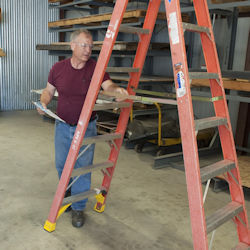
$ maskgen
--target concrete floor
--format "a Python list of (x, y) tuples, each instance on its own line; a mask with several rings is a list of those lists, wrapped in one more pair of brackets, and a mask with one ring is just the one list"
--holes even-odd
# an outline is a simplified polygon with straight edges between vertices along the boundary
[[(53, 124), (45, 121), (34, 111), (25, 111), (21, 112), (0, 112), (0, 165), (1, 177), (0, 186), (0, 249), (6, 250), (10, 249), (27, 250), (46, 249), (61, 250), (65, 249), (76, 250), (85, 249), (89, 250), (160, 249), (178, 250), (183, 249), (193, 249), (184, 172), (171, 168), (152, 170), (153, 156), (147, 153), (138, 154), (134, 150), (122, 148), (107, 201), (105, 212), (101, 214), (94, 212), (92, 208), (95, 203), (94, 197), (89, 199), (88, 205), (86, 210), (87, 218), (86, 224), (81, 229), (72, 228), (70, 213), (63, 214), (58, 220), (56, 229), (52, 234), (43, 230), (43, 225), (48, 215), (54, 193), (58, 183), (56, 171), (54, 167)], [(225, 250), (230, 249), (237, 244), (237, 236), (233, 222), (229, 221), (217, 230), (213, 249)], [(214, 193), (211, 189), (206, 200), (205, 208), (208, 213), (226, 204), (230, 199), (227, 192)], [(96, 149), (95, 162), (100, 162), (107, 158), (109, 151), (109, 146), (105, 144), (99, 144)], [(102, 178), (101, 172), (94, 172), (93, 177), (93, 187), (100, 187)], [(250, 202), (246, 201), (246, 207), (250, 215)]]

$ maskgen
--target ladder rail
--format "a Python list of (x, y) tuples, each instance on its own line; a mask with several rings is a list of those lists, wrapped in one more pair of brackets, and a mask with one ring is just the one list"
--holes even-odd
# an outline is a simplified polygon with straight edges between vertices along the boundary
[(200, 170), (197, 145), (193, 110), (190, 86), (190, 82), (187, 61), (184, 37), (183, 34), (183, 28), (181, 20), (180, 1), (176, 0), (173, 1), (165, 0), (166, 13), (168, 26), (168, 30), (172, 59), (172, 63), (177, 97), (180, 129), (182, 140), (182, 146), (184, 162), (189, 203), (193, 242), (196, 249), (208, 249), (208, 244), (206, 234), (206, 224), (203, 203), (203, 198), (202, 185), (200, 175)]
[[(218, 126), (219, 133), (222, 150), (224, 158), (235, 162), (235, 168), (231, 170), (233, 177), (228, 173), (227, 174), (230, 192), (232, 200), (240, 203), (243, 207), (243, 211), (239, 213), (239, 217), (244, 221), (245, 225), (238, 220), (236, 222), (238, 229), (239, 238), (241, 241), (249, 243), (250, 241), (248, 229), (249, 225), (246, 211), (243, 191), (239, 171), (239, 167), (232, 130), (229, 113), (226, 100), (223, 84), (220, 66), (215, 43), (214, 35), (212, 31), (212, 26), (208, 8), (206, 0), (194, 0), (194, 7), (196, 15), (198, 25), (210, 27), (211, 31), (209, 36), (205, 33), (200, 33), (201, 42), (204, 56), (207, 67), (207, 72), (218, 72), (219, 78), (219, 82), (215, 81), (217, 80), (210, 79), (210, 86), (212, 97), (219, 95), (224, 97), (223, 99), (213, 103), (216, 116), (223, 116), (227, 118), (227, 126)], [(237, 182), (234, 181), (234, 177), (236, 178)]]

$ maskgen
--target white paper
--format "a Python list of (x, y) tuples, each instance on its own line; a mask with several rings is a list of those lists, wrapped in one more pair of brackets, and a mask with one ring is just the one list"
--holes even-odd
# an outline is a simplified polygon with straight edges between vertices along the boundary
[(50, 110), (43, 107), (41, 103), (39, 102), (32, 102), (35, 106), (43, 111), (48, 115), (53, 118), (65, 123), (66, 123), (64, 120), (59, 117), (54, 113)]

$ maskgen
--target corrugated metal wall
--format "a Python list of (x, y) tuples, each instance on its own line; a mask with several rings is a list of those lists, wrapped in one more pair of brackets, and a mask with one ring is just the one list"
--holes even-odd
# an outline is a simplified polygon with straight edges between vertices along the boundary
[(34, 108), (31, 102), (32, 95), (30, 92), (31, 89), (40, 89), (45, 87), (49, 70), (53, 63), (58, 60), (58, 57), (52, 56), (48, 56), (48, 51), (35, 51), (36, 44), (42, 43), (43, 44), (57, 41), (58, 34), (53, 34), (48, 32), (48, 21), (54, 20), (58, 20), (58, 12), (54, 10), (48, 10), (48, 0), (0, 0), (0, 6), (2, 10), (2, 20), (0, 24), (1, 29), (0, 34), (0, 47), (4, 49), (7, 56), (0, 58), (0, 110), (25, 110)]

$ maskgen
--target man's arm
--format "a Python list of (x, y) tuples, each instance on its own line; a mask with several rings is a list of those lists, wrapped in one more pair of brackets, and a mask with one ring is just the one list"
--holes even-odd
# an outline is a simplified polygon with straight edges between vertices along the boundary
[[(126, 89), (122, 88), (117, 85), (111, 80), (107, 80), (102, 83), (102, 87), (104, 90), (104, 91), (117, 93), (125, 96), (129, 94), (128, 93)], [(127, 98), (120, 99), (120, 97), (119, 99), (118, 97), (117, 101), (121, 101), (125, 99)]]
[[(48, 82), (46, 88), (43, 90), (40, 100), (41, 103), (44, 108), (47, 108), (48, 103), (49, 104), (53, 97), (56, 90), (56, 88)], [(38, 113), (42, 115), (45, 114), (41, 109), (37, 108)]]

